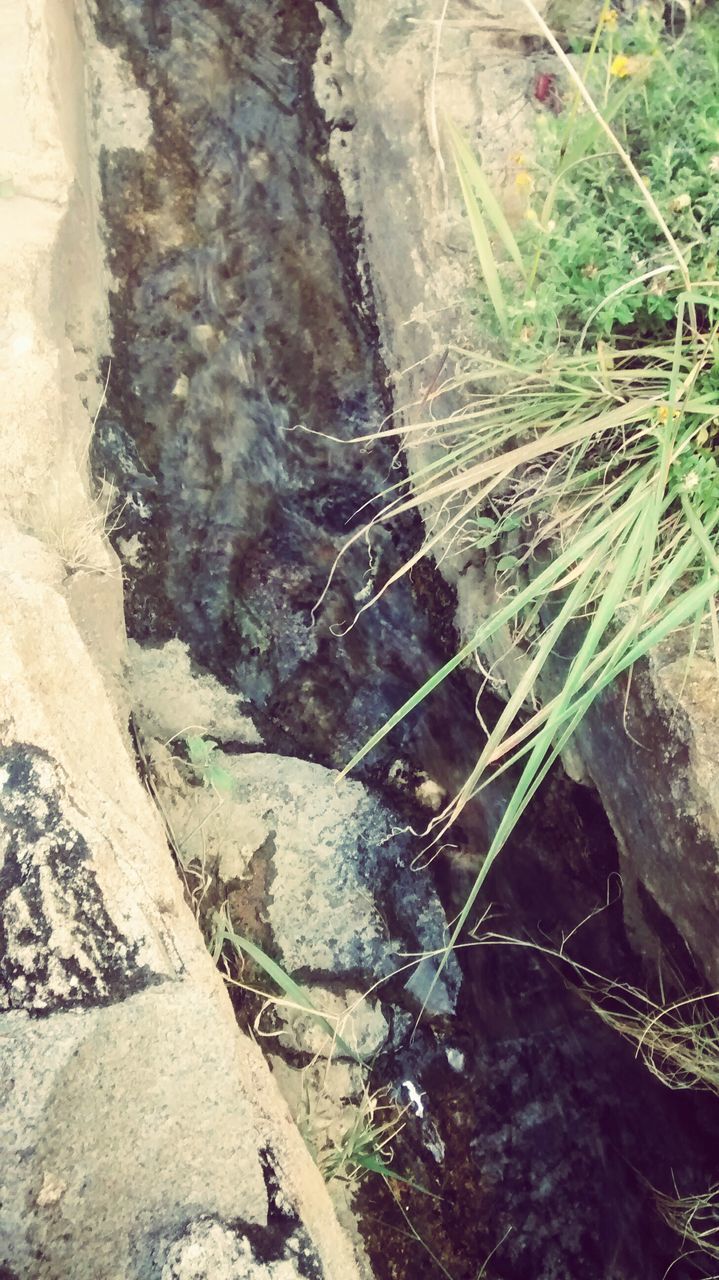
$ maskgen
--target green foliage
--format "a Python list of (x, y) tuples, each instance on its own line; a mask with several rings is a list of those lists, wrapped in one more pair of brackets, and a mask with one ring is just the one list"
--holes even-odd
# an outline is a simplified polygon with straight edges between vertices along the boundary
[[(427, 1194), (433, 1193), (390, 1167), (391, 1143), (402, 1127), (402, 1112), (385, 1097), (387, 1090), (372, 1094), (365, 1088), (360, 1106), (354, 1109), (352, 1117), (336, 1143), (315, 1153), (320, 1169), (327, 1180), (338, 1178), (355, 1183), (369, 1172), (410, 1186)], [(283, 993), (278, 1001), (312, 1016), (327, 1034), (333, 1046), (343, 1055), (368, 1070), (368, 1065), (347, 1043), (324, 1014), (314, 1006), (306, 993), (282, 967), (254, 942), (235, 930), (226, 903), (222, 910), (215, 913), (208, 947), (215, 963), (219, 964), (228, 946), (238, 959), (249, 957)]]
[(392, 1158), (391, 1144), (403, 1127), (403, 1112), (392, 1102), (386, 1089), (372, 1094), (366, 1089), (359, 1107), (355, 1109), (352, 1119), (341, 1135), (338, 1142), (320, 1155), (320, 1166), (327, 1181), (336, 1178), (355, 1184), (369, 1172), (404, 1184), (427, 1195), (433, 1195), (426, 1188), (392, 1169), (388, 1161)]
[[(538, 114), (536, 158), (515, 176), (530, 189), (530, 204), (516, 236), (522, 255), (534, 263), (527, 290), (510, 262), (504, 273), (522, 299), (509, 313), (515, 339), (533, 349), (549, 349), (578, 338), (588, 321), (586, 337), (595, 340), (629, 328), (634, 337), (672, 333), (678, 289), (682, 287), (663, 235), (640, 192), (616, 153), (611, 152), (597, 123), (573, 101), (571, 86), (563, 87), (564, 110), (556, 115), (542, 108)], [(716, 276), (719, 251), (719, 11), (708, 11), (689, 22), (685, 34), (670, 47), (656, 14), (644, 4), (633, 21), (601, 22), (591, 50), (574, 50), (593, 98), (634, 162), (682, 250), (693, 280), (703, 282)], [(480, 321), (489, 319), (480, 305)]]
[(187, 735), (185, 739), (190, 763), (200, 775), (204, 784), (220, 794), (228, 794), (232, 791), (234, 784), (232, 776), (222, 765), (218, 757), (218, 745), (213, 739), (206, 739), (199, 735)]

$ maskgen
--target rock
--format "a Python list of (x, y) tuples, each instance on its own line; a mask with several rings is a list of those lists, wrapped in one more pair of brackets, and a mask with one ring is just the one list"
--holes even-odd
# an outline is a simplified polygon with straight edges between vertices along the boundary
[[(261, 752), (233, 756), (217, 748), (212, 757), (226, 781), (221, 794), (206, 786), (161, 743), (148, 744), (158, 797), (187, 873), (201, 877), (208, 910), (227, 902), (237, 931), (255, 938), (290, 974), (301, 980), (305, 974), (320, 982), (322, 975), (342, 984), (364, 983), (365, 988), (402, 970), (399, 982), (414, 1007), (427, 999), (429, 1013), (449, 1013), (453, 1009), (460, 982), (459, 969), (453, 956), (430, 993), (437, 966), (435, 957), (447, 938), (443, 909), (427, 876), (411, 869), (416, 843), (401, 829), (397, 816), (361, 783), (345, 781), (337, 785), (335, 772), (305, 761)], [(431, 954), (420, 962), (405, 959), (426, 952)]]
[(243, 700), (229, 691), (208, 673), (193, 673), (188, 646), (176, 638), (158, 646), (140, 646), (134, 641), (129, 642), (130, 667), (129, 690), (135, 714), (142, 722), (147, 734), (162, 741), (187, 733), (214, 735), (225, 741), (232, 740), (248, 745), (258, 745), (261, 739), (245, 709)]
[(290, 1235), (284, 1242), (284, 1255), (264, 1261), (257, 1257), (251, 1241), (238, 1229), (206, 1215), (189, 1223), (179, 1238), (170, 1246), (160, 1280), (316, 1280), (322, 1279), (311, 1253), (300, 1236)]
[(378, 1003), (368, 998), (359, 990), (345, 989), (341, 996), (318, 985), (313, 985), (304, 991), (311, 1004), (340, 1036), (344, 1044), (339, 1044), (318, 1019), (310, 1013), (278, 1006), (276, 1015), (285, 1028), (277, 1038), (282, 1047), (317, 1057), (342, 1057), (346, 1055), (345, 1045), (363, 1060), (370, 1061), (379, 1052), (389, 1036), (389, 1027)]
[[(120, 577), (84, 473), (88, 443), (100, 392), (93, 373), (105, 346), (103, 281), (82, 92), (84, 77), (78, 31), (87, 28), (85, 8), (32, 0), (4, 11), (0, 51), (0, 153), (16, 192), (0, 200), (0, 255), (4, 284), (3, 396), (0, 414), (2, 520), (0, 526), (0, 917), (4, 1011), (0, 1020), (0, 1273), (21, 1280), (143, 1280), (187, 1261), (178, 1242), (199, 1219), (227, 1225), (238, 1241), (231, 1263), (236, 1273), (268, 1280), (320, 1275), (339, 1280), (357, 1275), (352, 1248), (339, 1228), (326, 1192), (256, 1046), (240, 1033), (225, 989), (188, 910), (160, 819), (138, 777), (127, 733), (128, 702), (120, 681), (124, 642)], [(213, 1233), (198, 1273), (214, 1277)]]
[[(325, 38), (315, 77), (318, 94), (333, 129), (332, 153), (352, 212), (362, 220), (364, 236), (363, 258), (375, 300), (386, 363), (395, 382), (397, 407), (414, 404), (418, 411), (448, 343), (474, 336), (466, 307), (468, 275), (473, 269), (473, 245), (460, 198), (454, 187), (451, 156), (441, 123), (445, 112), (481, 151), (484, 165), (501, 182), (510, 150), (521, 150), (528, 135), (533, 69), (521, 40), (537, 29), (523, 4), (473, 6), (471, 12), (449, 12), (438, 28), (436, 7), (427, 0), (416, 0), (399, 12), (376, 0), (353, 0), (344, 25), (324, 8)], [(338, 82), (341, 108), (327, 90)], [(342, 113), (351, 115), (354, 127), (346, 133)]]
[(680, 636), (663, 644), (633, 672), (628, 700), (623, 686), (610, 689), (588, 715), (576, 734), (576, 748), (591, 781), (595, 784), (618, 838), (625, 919), (636, 946), (652, 957), (668, 953), (681, 969), (695, 961), (714, 990), (719, 984), (719, 940), (716, 925), (719, 909), (719, 753), (716, 727), (719, 713), (715, 666), (710, 652), (687, 656), (685, 640)]
[[(268, 892), (261, 909), (270, 931), (274, 954), (291, 975), (325, 975), (369, 985), (403, 967), (405, 953), (436, 952), (445, 944), (446, 924), (442, 908), (427, 877), (410, 869), (415, 849), (410, 838), (402, 834), (395, 816), (360, 783), (345, 781), (337, 785), (334, 772), (306, 761), (263, 754), (222, 757), (222, 764), (234, 781), (232, 793), (222, 802), (220, 822), (223, 835), (245, 862), (247, 876), (256, 859), (267, 868), (260, 878)], [(459, 985), (459, 968), (452, 957), (429, 999), (428, 1012), (448, 1012), (453, 1006)], [(208, 817), (203, 826), (204, 850), (217, 850), (217, 836)], [(429, 976), (417, 996), (418, 1004), (429, 994)], [(403, 976), (404, 989), (412, 996), (415, 990), (411, 977)], [(423, 972), (436, 973), (436, 960), (426, 959)], [(254, 833), (254, 850), (246, 842), (249, 833)]]
[(102, 1004), (163, 980), (168, 970), (151, 946), (128, 938), (125, 919), (113, 918), (104, 899), (87, 834), (81, 831), (82, 817), (73, 807), (68, 794), (68, 783), (51, 757), (35, 747), (20, 742), (0, 748), (0, 819), (4, 848), (0, 900), (5, 936), (0, 968), (4, 989), (0, 999), (0, 1008), (16, 1008), (45, 1013), (62, 1008)]

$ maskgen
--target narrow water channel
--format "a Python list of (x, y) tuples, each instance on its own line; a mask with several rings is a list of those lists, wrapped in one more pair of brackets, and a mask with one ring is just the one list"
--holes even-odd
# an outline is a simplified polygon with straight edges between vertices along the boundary
[[(98, 0), (98, 35), (125, 55), (151, 103), (154, 136), (146, 152), (120, 151), (104, 157), (103, 192), (109, 259), (119, 286), (111, 299), (115, 346), (106, 407), (98, 424), (93, 467), (114, 482), (125, 504), (115, 543), (123, 561), (128, 631), (141, 645), (181, 637), (196, 663), (245, 698), (267, 750), (338, 768), (451, 651), (453, 600), (438, 573), (427, 567), (391, 591), (344, 638), (335, 634), (355, 613), (371, 575), (386, 578), (419, 536), (412, 523), (384, 534), (370, 561), (362, 543), (347, 557), (315, 624), (311, 612), (358, 509), (393, 478), (391, 455), (349, 444), (390, 410), (371, 305), (355, 268), (358, 226), (350, 225), (328, 157), (326, 132), (311, 89), (321, 24), (312, 0)], [(673, 1169), (701, 1180), (706, 1170), (694, 1106), (654, 1084), (628, 1050), (581, 1005), (558, 973), (528, 953), (508, 949), (463, 956), (465, 979), (457, 1013), (395, 1043), (376, 1064), (377, 1083), (412, 1078), (426, 1096), (427, 1125), (408, 1126), (396, 1145), (396, 1162), (441, 1198), (406, 1193), (411, 1229), (383, 1181), (369, 1179), (359, 1200), (363, 1232), (377, 1280), (446, 1275), (462, 1280), (484, 1275), (510, 1280), (659, 1280), (677, 1252), (677, 1241), (660, 1224), (645, 1178), (669, 1190)], [(489, 887), (499, 922), (510, 932), (557, 937), (601, 903), (618, 860), (608, 825), (591, 795), (557, 774), (529, 815)], [(469, 677), (459, 674), (372, 756), (361, 776), (368, 786), (419, 826), (425, 820), (412, 784), (425, 776), (449, 791), (470, 768), (480, 738)], [(491, 803), (469, 815), (452, 854), (435, 864), (436, 884), (451, 914), (505, 798), (495, 791)], [(617, 909), (606, 913), (582, 935), (595, 966), (626, 974), (633, 964)], [(343, 438), (345, 445), (292, 429), (300, 424)], [(704, 1273), (683, 1262), (672, 1270), (673, 1280)]]

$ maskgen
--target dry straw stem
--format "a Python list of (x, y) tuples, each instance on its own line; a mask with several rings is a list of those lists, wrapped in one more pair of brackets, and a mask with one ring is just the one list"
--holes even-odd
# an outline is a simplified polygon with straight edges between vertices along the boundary
[[(682, 1239), (684, 1251), (678, 1262), (692, 1254), (702, 1254), (715, 1261), (719, 1260), (719, 1184), (715, 1184), (703, 1193), (692, 1196), (671, 1196), (653, 1190), (660, 1213), (667, 1223)], [(707, 1280), (719, 1280), (715, 1274)], [(671, 1267), (664, 1276), (670, 1276)]]

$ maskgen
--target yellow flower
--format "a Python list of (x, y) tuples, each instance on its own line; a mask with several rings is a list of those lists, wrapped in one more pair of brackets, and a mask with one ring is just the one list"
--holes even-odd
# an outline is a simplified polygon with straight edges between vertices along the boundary
[(617, 11), (610, 6), (606, 6), (601, 14), (601, 22), (608, 30), (613, 31), (617, 29), (618, 16)]
[(623, 78), (631, 74), (631, 61), (626, 55), (618, 54), (613, 59), (610, 65), (610, 75), (620, 78)]
[(530, 174), (525, 170), (520, 170), (515, 176), (515, 184), (518, 188), (523, 189), (531, 190), (533, 186), (533, 180)]
[(609, 69), (611, 75), (620, 78), (636, 75), (648, 75), (654, 59), (648, 55), (634, 55), (630, 57), (618, 53), (612, 61)]

